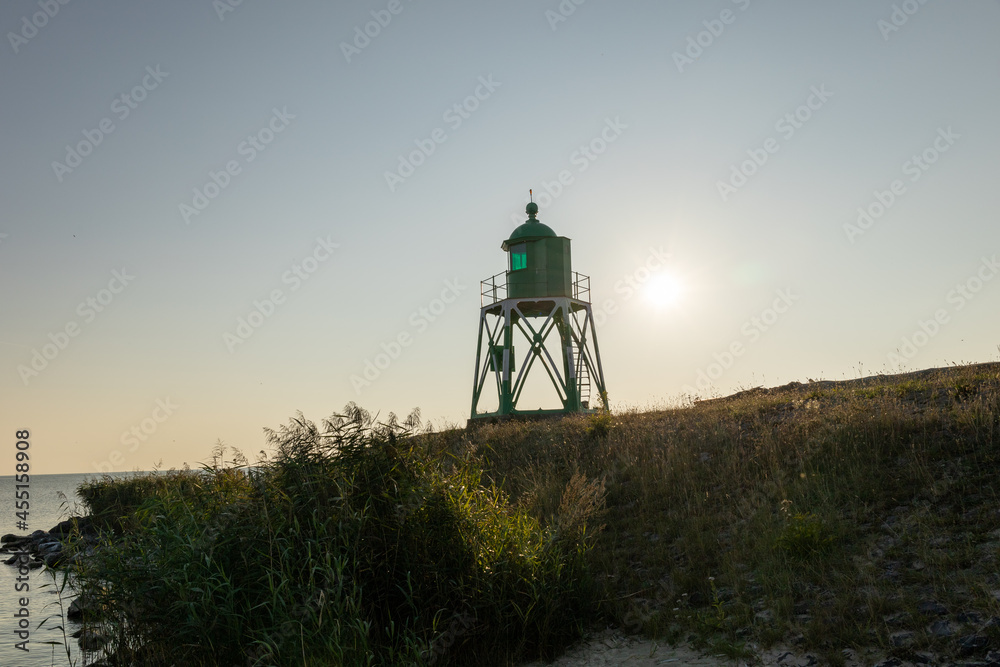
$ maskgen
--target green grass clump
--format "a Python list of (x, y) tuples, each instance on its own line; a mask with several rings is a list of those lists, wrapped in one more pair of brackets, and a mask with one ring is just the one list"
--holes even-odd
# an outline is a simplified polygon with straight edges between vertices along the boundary
[(194, 478), (174, 483), (126, 481), (120, 494), (111, 491), (117, 482), (105, 479), (87, 491), (91, 508), (115, 514), (146, 492), (123, 535), (106, 543), (77, 575), (78, 586), (102, 608), (101, 629), (111, 639), (106, 651), (122, 664), (255, 665), (508, 664), (516, 660), (552, 655), (579, 635), (595, 610), (584, 559), (592, 535), (578, 501), (599, 507), (600, 489), (580, 478), (567, 488), (562, 519), (545, 528), (522, 508), (511, 506), (503, 490), (483, 481), (475, 457), (432, 455), (400, 424), (377, 424), (363, 411), (350, 405), (346, 414), (317, 425), (299, 417), (269, 436), (277, 454), (257, 468), (223, 466), (220, 455)]
[(80, 485), (77, 491), (89, 513), (100, 526), (112, 528), (119, 531), (133, 524), (136, 511), (148, 498), (157, 495), (192, 495), (201, 485), (203, 481), (198, 471), (184, 470), (180, 471), (172, 470), (154, 474), (140, 473), (117, 478), (107, 475), (86, 482)]
[(834, 535), (824, 520), (812, 513), (797, 513), (787, 517), (784, 527), (776, 540), (777, 547), (795, 557), (806, 558), (829, 550), (834, 542)]

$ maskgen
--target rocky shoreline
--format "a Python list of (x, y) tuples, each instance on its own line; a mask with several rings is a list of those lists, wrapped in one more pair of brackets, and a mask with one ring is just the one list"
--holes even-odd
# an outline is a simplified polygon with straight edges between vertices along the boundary
[[(54, 570), (67, 570), (79, 564), (94, 553), (101, 535), (90, 516), (72, 518), (61, 522), (48, 531), (37, 530), (28, 535), (7, 534), (0, 537), (0, 557), (6, 565), (25, 569), (29, 571), (47, 568)], [(90, 628), (82, 627), (71, 634), (78, 642), (80, 649), (86, 653), (97, 651), (104, 645), (104, 640)], [(66, 612), (66, 619), (71, 622), (80, 623), (93, 616), (94, 605), (83, 598), (76, 597), (71, 602)]]
[[(13, 554), (3, 562), (8, 565), (17, 565), (19, 560), (25, 563), (29, 569), (37, 569), (46, 566), (50, 568), (64, 568), (78, 563), (83, 558), (92, 553), (98, 539), (98, 532), (90, 517), (66, 519), (47, 531), (37, 530), (30, 534), (22, 536), (7, 534), (0, 537), (0, 554)], [(76, 538), (73, 549), (69, 549), (70, 538)]]

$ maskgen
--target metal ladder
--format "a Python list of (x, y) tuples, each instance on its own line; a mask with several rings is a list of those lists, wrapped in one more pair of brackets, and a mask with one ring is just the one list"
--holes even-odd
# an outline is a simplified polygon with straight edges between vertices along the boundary
[(590, 408), (590, 392), (591, 386), (590, 379), (589, 368), (581, 353), (578, 357), (578, 385), (581, 405)]

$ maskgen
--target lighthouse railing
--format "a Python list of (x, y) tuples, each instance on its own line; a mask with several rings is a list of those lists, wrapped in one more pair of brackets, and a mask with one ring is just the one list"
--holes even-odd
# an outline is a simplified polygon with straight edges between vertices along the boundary
[(590, 293), (590, 276), (573, 271), (572, 274), (572, 288), (573, 298), (583, 301), (589, 301)]
[(507, 289), (506, 272), (501, 272), (485, 280), (481, 281), (481, 307), (491, 305), (507, 298)]
[[(490, 306), (506, 299), (508, 295), (507, 272), (501, 272), (481, 282), (481, 307)], [(571, 275), (571, 290), (572, 298), (586, 302), (590, 302), (590, 276), (573, 271)]]

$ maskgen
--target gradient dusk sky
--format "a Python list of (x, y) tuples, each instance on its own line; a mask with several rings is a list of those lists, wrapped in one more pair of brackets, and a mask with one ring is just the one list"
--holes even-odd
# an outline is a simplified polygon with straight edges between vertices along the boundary
[(573, 240), (573, 268), (591, 277), (605, 375), (613, 408), (665, 406), (689, 394), (711, 395), (811, 379), (838, 379), (1000, 358), (1000, 247), (997, 120), (1000, 107), (1000, 3), (995, 0), (691, 1), (509, 0), (503, 3), (394, 0), (347, 3), (204, 0), (200, 2), (8, 0), (0, 8), (3, 209), (0, 218), (0, 433), (13, 444), (15, 429), (30, 429), (33, 473), (116, 471), (199, 463), (219, 439), (252, 455), (266, 446), (261, 428), (278, 426), (299, 411), (318, 420), (354, 401), (372, 412), (421, 413), (437, 428), (464, 423), (469, 413), (480, 301), (478, 282), (506, 268), (500, 244), (521, 220), (531, 187), (543, 222)]

